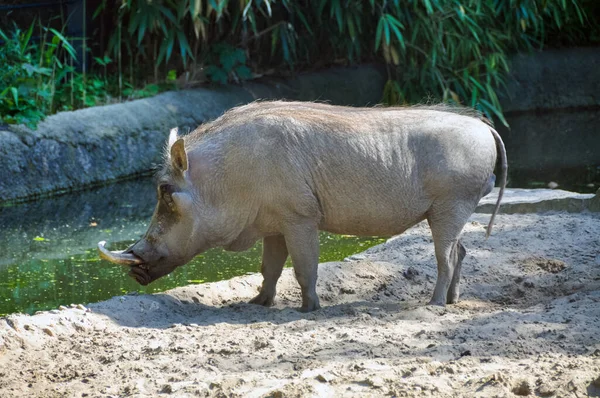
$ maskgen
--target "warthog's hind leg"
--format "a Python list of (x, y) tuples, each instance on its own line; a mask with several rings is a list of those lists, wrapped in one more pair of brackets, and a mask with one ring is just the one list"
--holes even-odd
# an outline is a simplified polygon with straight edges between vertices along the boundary
[(250, 301), (250, 303), (266, 306), (272, 306), (274, 302), (274, 298), (276, 294), (276, 285), (278, 280), (281, 275), (283, 267), (288, 256), (288, 251), (286, 245), (285, 239), (282, 234), (281, 235), (268, 236), (263, 239), (263, 254), (261, 268), (261, 272), (264, 279), (259, 294)]
[(434, 203), (429, 212), (427, 217), (431, 230), (434, 243), (438, 274), (436, 284), (432, 298), (428, 304), (442, 306), (448, 303), (454, 303), (458, 300), (460, 273), (462, 262), (466, 252), (463, 245), (458, 241), (461, 231), (475, 208), (475, 204), (465, 201), (456, 200), (443, 203)]
[(448, 290), (446, 304), (454, 304), (458, 302), (459, 298), (459, 286), (461, 270), (462, 262), (466, 254), (466, 250), (460, 239), (459, 239), (454, 246), (451, 252), (450, 256), (450, 260), (454, 265), (454, 270), (453, 275), (450, 286)]

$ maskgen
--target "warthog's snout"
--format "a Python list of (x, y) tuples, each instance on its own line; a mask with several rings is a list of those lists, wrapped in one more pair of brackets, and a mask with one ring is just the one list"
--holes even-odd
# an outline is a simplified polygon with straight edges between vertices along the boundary
[(137, 249), (146, 247), (147, 243), (144, 239), (138, 242), (126, 249), (121, 251), (110, 251), (105, 247), (107, 242), (103, 241), (98, 243), (98, 249), (100, 257), (112, 263), (118, 264), (130, 267), (129, 275), (139, 283), (144, 286), (165, 275), (171, 272), (176, 268), (177, 264), (168, 263), (163, 257), (158, 257), (154, 259), (143, 254)]
[(131, 252), (131, 247), (125, 250), (119, 251), (109, 251), (105, 246), (107, 241), (102, 241), (98, 243), (98, 249), (100, 257), (104, 259), (113, 263), (122, 265), (127, 266), (137, 266), (143, 263), (143, 260)]
[(155, 279), (148, 272), (148, 268), (143, 259), (133, 253), (132, 246), (127, 249), (120, 251), (110, 251), (105, 248), (106, 244), (105, 240), (98, 243), (98, 249), (100, 257), (113, 263), (131, 267), (130, 269), (129, 275), (135, 279), (140, 284), (145, 286)]

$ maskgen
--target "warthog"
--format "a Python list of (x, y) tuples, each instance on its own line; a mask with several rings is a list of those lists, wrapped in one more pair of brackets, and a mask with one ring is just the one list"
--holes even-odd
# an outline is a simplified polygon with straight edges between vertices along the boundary
[(326, 103), (279, 102), (257, 102), (230, 110), (215, 121), (202, 125), (185, 137), (178, 137), (176, 128), (171, 131), (165, 165), (158, 174), (158, 203), (146, 235), (125, 251), (110, 252), (99, 242), (100, 255), (109, 261), (131, 267), (129, 274), (143, 286), (169, 273), (209, 248), (220, 247), (233, 251), (247, 250), (259, 239), (264, 239), (261, 271), (264, 278), (259, 294), (250, 302), (267, 306), (272, 305), (276, 292), (276, 284), (289, 254), (302, 294), (302, 312), (320, 308), (316, 288), (319, 251), (318, 231), (365, 236), (393, 236), (426, 219), (431, 227), (438, 267), (438, 277), (430, 304), (443, 305), (458, 301), (460, 272), (465, 250), (459, 239), (461, 231), (482, 197), (490, 192), (495, 182), (494, 170), (499, 152), (501, 169), (501, 190), (487, 230), (489, 235), (505, 187), (507, 165), (504, 145), (497, 132), (472, 110), (442, 106), (389, 108), (360, 108), (331, 106)]

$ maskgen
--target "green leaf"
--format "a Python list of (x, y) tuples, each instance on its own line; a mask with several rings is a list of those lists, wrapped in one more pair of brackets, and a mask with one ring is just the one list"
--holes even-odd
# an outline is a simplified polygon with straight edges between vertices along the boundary
[(17, 88), (13, 87), (11, 87), (9, 88), (13, 96), (14, 101), (16, 106), (18, 107), (19, 105), (19, 96)]
[(339, 32), (343, 32), (343, 25), (342, 8), (340, 4), (339, 0), (333, 0), (336, 5), (334, 9), (335, 9), (335, 16), (337, 21), (338, 29)]
[(106, 6), (106, 0), (102, 0), (102, 1), (94, 11), (92, 19), (96, 19), (104, 10)]
[(312, 29), (306, 18), (300, 9), (298, 9), (295, 14), (300, 20), (309, 33), (312, 35), (314, 34)]
[(387, 19), (385, 19), (384, 22), (384, 32), (386, 46), (390, 44), (390, 29), (389, 24), (387, 21)]
[(428, 14), (432, 14), (433, 12), (433, 8), (431, 4), (430, 0), (423, 0), (423, 2), (427, 11)]
[(283, 53), (284, 60), (289, 64), (291, 64), (290, 52), (288, 40), (285, 29), (280, 29), (280, 37)]
[(35, 66), (28, 63), (25, 63), (21, 65), (22, 69), (23, 69), (27, 72), (28, 76), (32, 76), (34, 74), (40, 74), (46, 76), (50, 76), (52, 72), (52, 69), (44, 67)]
[(381, 38), (383, 31), (384, 19), (383, 15), (379, 20), (376, 32), (375, 45), (375, 50), (379, 50), (378, 49), (381, 43)]
[(179, 40), (179, 44), (184, 65), (185, 67), (186, 61), (186, 56), (188, 56), (193, 59), (192, 51), (190, 47), (186, 37), (183, 31), (178, 29), (177, 34)]
[(234, 54), (234, 56), (237, 62), (241, 64), (245, 64), (246, 62), (246, 55), (244, 51), (240, 49), (235, 49)]
[(249, 79), (252, 77), (252, 73), (250, 69), (245, 65), (240, 65), (235, 68), (235, 72), (239, 78), (244, 80)]
[(396, 38), (402, 47), (404, 49), (405, 49), (405, 45), (403, 36), (400, 30), (404, 27), (403, 26), (399, 21), (392, 16), (387, 14), (387, 18), (390, 23), (389, 24), (394, 32)]
[(508, 123), (502, 113), (501, 109), (498, 108), (493, 105), (488, 101), (480, 97), (479, 101), (481, 104), (485, 106), (485, 110), (490, 111), (497, 116), (500, 121), (506, 126), (509, 127)]
[(237, 60), (236, 59), (235, 53), (229, 49), (226, 50), (221, 52), (219, 57), (219, 61), (224, 70), (228, 72), (232, 70), (234, 65), (235, 65)]
[(274, 29), (271, 34), (271, 55), (272, 57), (275, 53), (277, 47), (277, 43), (279, 39), (279, 32), (280, 28), (278, 27)]
[(162, 14), (170, 21), (174, 24), (177, 24), (177, 19), (173, 13), (170, 9), (164, 6), (160, 6), (159, 9)]
[(270, 0), (264, 0), (265, 5), (266, 5), (268, 16), (270, 17), (272, 16), (272, 12), (270, 2)]
[(37, 236), (32, 239), (35, 241), (40, 242), (44, 242), (49, 241), (49, 240), (45, 238), (40, 236)]
[(226, 72), (221, 68), (217, 67), (213, 65), (210, 65), (206, 70), (206, 74), (209, 79), (213, 82), (222, 84), (226, 84), (228, 80), (228, 76)]
[(30, 39), (32, 35), (33, 30), (35, 23), (35, 18), (34, 20), (30, 25), (28, 29), (23, 37), (21, 44), (21, 48), (24, 49), (26, 49), (29, 44)]
[(143, 90), (150, 96), (158, 94), (160, 92), (160, 88), (159, 85), (155, 84), (147, 84), (144, 88)]
[(49, 29), (60, 41), (65, 49), (74, 60), (77, 60), (76, 52), (68, 40), (59, 32), (55, 29), (53, 28), (49, 28)]

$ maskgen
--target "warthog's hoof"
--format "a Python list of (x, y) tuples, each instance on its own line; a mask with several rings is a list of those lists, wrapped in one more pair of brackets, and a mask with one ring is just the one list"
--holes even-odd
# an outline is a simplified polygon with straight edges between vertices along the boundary
[(432, 300), (429, 301), (427, 305), (432, 306), (445, 307), (446, 303), (445, 303), (442, 301), (440, 301), (432, 299)]
[(318, 301), (307, 305), (303, 305), (299, 310), (301, 312), (306, 313), (314, 311), (320, 309), (321, 307)]
[(261, 305), (266, 307), (270, 307), (274, 305), (274, 296), (261, 292), (258, 295), (249, 301), (250, 304), (254, 304)]

